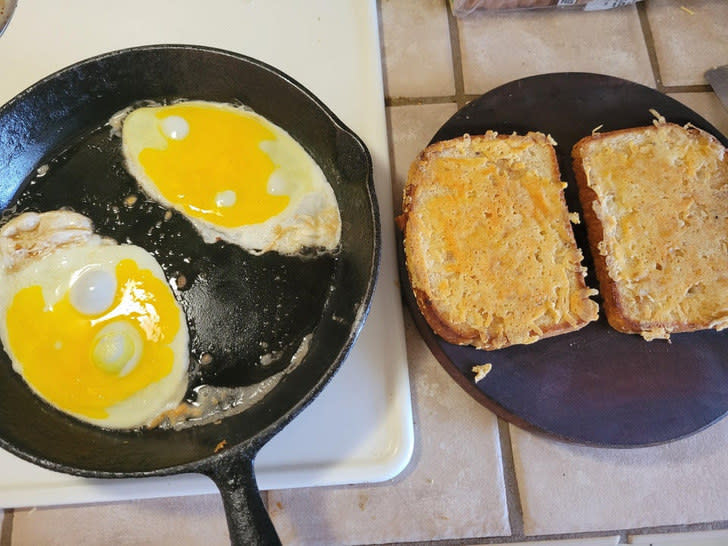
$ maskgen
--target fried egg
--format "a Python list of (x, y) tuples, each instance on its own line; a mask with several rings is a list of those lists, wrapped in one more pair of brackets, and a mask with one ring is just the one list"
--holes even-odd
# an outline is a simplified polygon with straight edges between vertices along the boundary
[(155, 258), (140, 247), (117, 243), (94, 233), (91, 221), (82, 215), (68, 211), (54, 211), (45, 213), (24, 213), (8, 222), (0, 231), (0, 267), (3, 271), (3, 281), (0, 285), (0, 339), (14, 369), (35, 393), (57, 409), (89, 423), (111, 429), (130, 429), (144, 426), (161, 413), (177, 406), (186, 392), (188, 380), (189, 336), (185, 318)]
[(284, 254), (296, 254), (307, 248), (335, 249), (340, 241), (341, 223), (339, 209), (334, 192), (318, 164), (285, 130), (250, 110), (223, 103), (189, 101), (163, 106), (140, 107), (121, 117), (122, 148), (127, 168), (149, 197), (184, 214), (195, 226), (207, 243), (223, 239), (256, 254), (272, 250)]

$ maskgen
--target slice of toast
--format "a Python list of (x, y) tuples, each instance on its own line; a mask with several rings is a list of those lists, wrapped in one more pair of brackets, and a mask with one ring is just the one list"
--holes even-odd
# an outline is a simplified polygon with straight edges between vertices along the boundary
[(607, 318), (611, 326), (621, 332), (641, 334), (645, 339), (669, 338), (670, 333), (714, 328), (718, 330), (728, 327), (728, 153), (716, 138), (694, 127), (683, 127), (660, 120), (653, 125), (593, 135), (580, 140), (571, 151), (589, 240)]
[(552, 139), (540, 133), (529, 133), (524, 136), (488, 132), (484, 135), (462, 137), (433, 144), (423, 151), (410, 168), (404, 194), (403, 213), (397, 221), (404, 232), (404, 246), (409, 279), (420, 310), (434, 332), (449, 342), (491, 350), (518, 344), (532, 343), (546, 337), (577, 330), (598, 317), (598, 305), (588, 297), (596, 293), (585, 286), (581, 252), (575, 243)]

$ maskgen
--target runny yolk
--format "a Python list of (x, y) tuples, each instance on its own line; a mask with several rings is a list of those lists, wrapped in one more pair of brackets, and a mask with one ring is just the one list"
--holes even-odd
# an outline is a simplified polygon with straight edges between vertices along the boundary
[[(277, 166), (260, 147), (261, 142), (277, 139), (275, 134), (253, 117), (227, 110), (180, 104), (162, 108), (156, 114), (160, 133), (165, 136), (167, 147), (163, 149), (145, 148), (139, 154), (139, 162), (164, 197), (173, 204), (181, 207), (190, 215), (220, 226), (231, 227), (260, 223), (282, 212), (288, 205), (290, 197), (286, 195), (273, 195), (268, 192), (268, 180)], [(164, 122), (173, 116), (177, 126), (186, 124), (183, 131), (165, 131)], [(221, 200), (220, 195), (229, 197)]]
[(82, 313), (72, 305), (68, 293), (53, 306), (47, 306), (40, 285), (34, 285), (18, 291), (8, 309), (7, 318), (9, 345), (22, 367), (22, 376), (43, 398), (60, 409), (92, 418), (102, 419), (108, 416), (106, 409), (168, 375), (173, 369), (174, 355), (170, 345), (180, 327), (179, 312), (173, 296), (164, 282), (145, 269), (140, 269), (134, 261), (125, 258), (116, 267), (117, 288), (112, 305), (100, 315), (92, 316)]

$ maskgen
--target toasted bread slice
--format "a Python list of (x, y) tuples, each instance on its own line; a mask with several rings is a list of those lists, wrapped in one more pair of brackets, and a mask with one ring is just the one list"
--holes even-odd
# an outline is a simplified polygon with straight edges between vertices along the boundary
[(683, 127), (660, 120), (655, 125), (593, 135), (580, 140), (571, 151), (589, 240), (607, 318), (612, 327), (624, 333), (639, 333), (646, 339), (669, 338), (670, 333), (709, 329), (719, 330), (728, 326), (728, 156), (725, 149), (715, 137), (694, 127)]
[(422, 152), (409, 171), (399, 225), (404, 231), (404, 246), (408, 273), (419, 308), (434, 332), (449, 342), (491, 350), (518, 344), (532, 343), (543, 338), (576, 330), (597, 318), (599, 306), (588, 297), (597, 292), (587, 288), (584, 281), (585, 270), (581, 265), (582, 255), (575, 243), (555, 152), (550, 138), (540, 133), (529, 133), (525, 136), (488, 133), (478, 136), (465, 136), (431, 145)]

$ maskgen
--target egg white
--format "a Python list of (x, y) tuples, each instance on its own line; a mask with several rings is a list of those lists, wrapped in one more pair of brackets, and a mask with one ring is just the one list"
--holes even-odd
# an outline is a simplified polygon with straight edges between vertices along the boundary
[[(283, 129), (250, 110), (228, 104), (202, 101), (191, 101), (184, 103), (229, 111), (254, 118), (276, 135), (275, 140), (261, 142), (261, 147), (277, 166), (268, 183), (268, 192), (288, 195), (291, 201), (282, 212), (260, 223), (231, 227), (220, 226), (199, 218), (186, 215), (207, 243), (223, 240), (235, 244), (255, 254), (271, 251), (289, 255), (309, 248), (331, 250), (338, 246), (341, 234), (341, 222), (339, 209), (333, 189), (319, 166), (300, 144)], [(147, 106), (142, 108), (121, 111), (109, 120), (113, 128), (121, 124), (122, 148), (127, 169), (150, 198), (185, 214), (182, 208), (167, 200), (139, 162), (139, 155), (144, 148), (164, 149), (167, 145), (167, 138), (185, 138), (184, 124), (172, 119), (165, 127), (155, 116), (161, 106)], [(220, 188), (219, 199), (231, 199), (225, 188)], [(303, 185), (296, 181), (303, 176), (308, 182)]]

